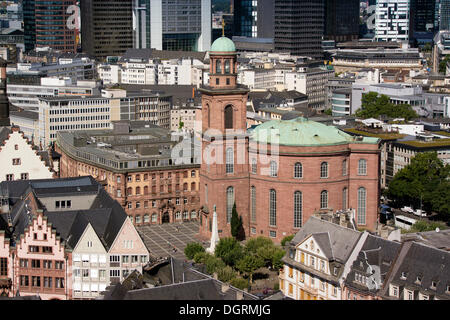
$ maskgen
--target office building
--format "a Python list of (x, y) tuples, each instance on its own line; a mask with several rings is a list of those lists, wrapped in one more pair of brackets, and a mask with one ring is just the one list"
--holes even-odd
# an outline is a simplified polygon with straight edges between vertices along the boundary
[(258, 0), (248, 1), (243, 1), (236, 1), (234, 5), (234, 30), (233, 35), (236, 36), (256, 38), (274, 38), (274, 0)]
[[(56, 149), (61, 154), (60, 169), (60, 177), (74, 177), (90, 175), (102, 183), (109, 195), (120, 203), (128, 215), (136, 225), (146, 225), (178, 222), (197, 219), (200, 206), (198, 191), (199, 187), (199, 153), (192, 155), (183, 154), (180, 158), (177, 150), (179, 143), (173, 137), (181, 138), (180, 134), (173, 136), (169, 130), (141, 121), (120, 121), (114, 123), (112, 129), (98, 130), (67, 131), (59, 132), (56, 143)], [(194, 145), (190, 143), (190, 135), (186, 135), (187, 141), (182, 141), (190, 147)]]
[(322, 58), (323, 54), (322, 49), (322, 39), (324, 32), (324, 4), (323, 0), (300, 1), (296, 0), (275, 0), (274, 5), (275, 14), (274, 21), (274, 28), (275, 50), (286, 51), (291, 53), (292, 55), (307, 56), (315, 58)]
[(439, 30), (445, 30), (449, 31), (450, 29), (450, 0), (440, 0), (439, 5)]
[(376, 10), (376, 11), (375, 41), (409, 41), (410, 33), (410, 0), (378, 0)]
[(357, 40), (359, 33), (359, 16), (360, 0), (348, 0), (344, 1), (336, 0), (325, 0), (325, 20), (324, 33), (325, 39), (332, 40), (339, 42)]
[(80, 2), (81, 15), (82, 43), (82, 51), (97, 58), (105, 58), (108, 56), (119, 56), (125, 53), (126, 49), (133, 47), (133, 19), (132, 0), (84, 0)]
[(151, 48), (160, 50), (191, 51), (208, 51), (211, 43), (211, 0), (193, 0), (189, 1), (181, 0), (130, 0), (133, 4), (132, 12), (133, 32), (133, 44), (135, 48)]
[(433, 37), (436, 30), (435, 22), (436, 20), (436, 1), (426, 0), (411, 0), (410, 9), (410, 40), (413, 42), (417, 41), (418, 44), (422, 44), (428, 42), (432, 42)]
[(23, 0), (23, 6), (25, 50), (28, 51), (38, 47), (50, 47), (59, 50), (71, 52), (76, 52), (77, 48), (77, 41), (78, 31), (68, 23), (69, 18), (72, 14), (72, 11), (67, 9), (71, 6), (76, 6), (77, 0), (58, 0), (50, 2), (34, 0)]

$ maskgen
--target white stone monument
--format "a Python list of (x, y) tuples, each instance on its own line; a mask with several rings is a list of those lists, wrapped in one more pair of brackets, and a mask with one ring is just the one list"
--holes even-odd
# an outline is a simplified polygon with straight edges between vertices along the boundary
[(219, 241), (218, 228), (217, 216), (216, 209), (216, 205), (214, 205), (213, 214), (212, 231), (210, 243), (210, 247), (206, 249), (207, 252), (213, 254), (214, 254), (215, 249), (216, 245)]

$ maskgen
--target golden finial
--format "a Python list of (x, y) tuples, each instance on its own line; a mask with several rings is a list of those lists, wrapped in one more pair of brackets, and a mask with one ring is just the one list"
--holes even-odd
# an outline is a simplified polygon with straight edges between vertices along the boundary
[(224, 32), (225, 22), (223, 16), (222, 18), (222, 36), (224, 36)]

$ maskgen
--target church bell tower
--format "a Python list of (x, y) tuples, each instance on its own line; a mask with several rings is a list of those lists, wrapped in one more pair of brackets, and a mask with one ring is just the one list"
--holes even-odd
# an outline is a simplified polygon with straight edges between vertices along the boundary
[(237, 84), (237, 55), (234, 43), (229, 39), (223, 36), (214, 41), (209, 52), (210, 62), (209, 85), (201, 87), (202, 97), (202, 160), (200, 172), (200, 200), (203, 207), (201, 215), (200, 235), (207, 240), (211, 234), (213, 207), (216, 205), (219, 237), (231, 236), (230, 226), (232, 209), (235, 202), (238, 215), (242, 217), (244, 229), (248, 233), (249, 196), (248, 144), (246, 106), (249, 91), (246, 87)]

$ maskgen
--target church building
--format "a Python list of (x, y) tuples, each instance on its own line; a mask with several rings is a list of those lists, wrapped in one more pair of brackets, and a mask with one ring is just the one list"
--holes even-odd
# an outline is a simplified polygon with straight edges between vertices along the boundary
[(249, 89), (237, 83), (237, 55), (234, 43), (226, 37), (220, 37), (212, 44), (210, 54), (210, 85), (201, 87), (202, 97), (202, 159), (200, 171), (200, 200), (202, 208), (200, 216), (200, 236), (207, 239), (211, 236), (213, 207), (217, 208), (219, 237), (231, 236), (230, 226), (233, 204), (242, 219), (246, 237), (267, 236), (279, 243), (286, 235), (295, 234), (314, 212), (348, 209), (354, 209), (356, 228), (375, 230), (377, 222), (377, 211), (380, 193), (379, 184), (379, 138), (350, 136), (333, 126), (329, 126), (300, 117), (288, 120), (272, 120), (255, 127), (248, 128), (246, 121), (246, 105)]

